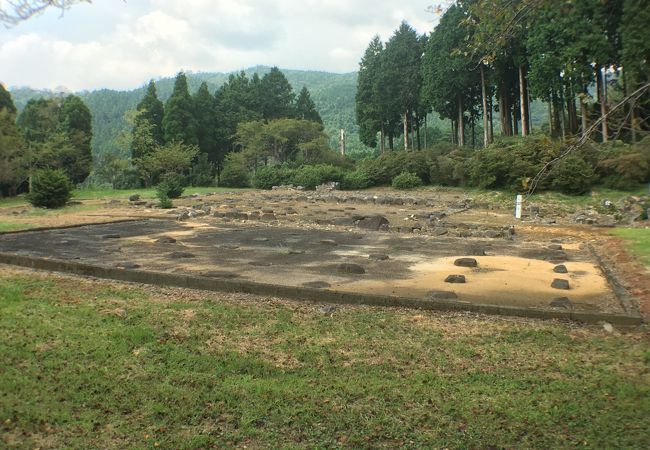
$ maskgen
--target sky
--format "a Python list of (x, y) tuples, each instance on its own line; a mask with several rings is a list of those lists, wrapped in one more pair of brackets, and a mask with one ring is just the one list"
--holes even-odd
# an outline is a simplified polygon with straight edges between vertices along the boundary
[(341, 73), (355, 71), (366, 47), (376, 33), (386, 41), (404, 19), (420, 33), (430, 33), (438, 18), (426, 10), (433, 0), (127, 0), (93, 0), (92, 4), (79, 4), (64, 12), (54, 9), (9, 29), (0, 27), (0, 82), (11, 87), (28, 86), (34, 88), (58, 89), (62, 87), (74, 91), (104, 88), (131, 89), (143, 85), (148, 79), (172, 76), (181, 70), (188, 72), (227, 72), (244, 69), (258, 64), (290, 69), (317, 70)]

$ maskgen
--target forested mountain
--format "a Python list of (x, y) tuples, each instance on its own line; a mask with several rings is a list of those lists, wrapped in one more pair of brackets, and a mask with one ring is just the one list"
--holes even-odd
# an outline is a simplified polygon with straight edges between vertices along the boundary
[[(331, 139), (331, 146), (338, 148), (338, 131), (341, 127), (346, 130), (347, 140), (347, 149), (350, 153), (366, 151), (365, 147), (360, 143), (354, 113), (354, 102), (356, 91), (357, 73), (338, 74), (314, 71), (286, 70), (282, 71), (292, 86), (296, 95), (306, 86), (323, 120), (326, 131)], [(143, 80), (142, 87), (129, 91), (120, 91), (105, 89), (78, 93), (91, 111), (93, 118), (93, 151), (96, 156), (107, 153), (115, 153), (120, 150), (115, 141), (122, 131), (130, 131), (129, 126), (124, 116), (127, 111), (135, 109), (138, 103), (145, 95), (148, 80)], [(202, 82), (206, 82), (211, 93), (228, 80), (229, 73), (187, 73), (188, 88), (192, 94), (197, 91)], [(20, 112), (29, 99), (36, 98), (52, 98), (62, 93), (35, 90), (27, 88), (11, 89), (12, 98)], [(174, 77), (155, 80), (159, 98), (165, 103), (171, 94), (174, 83)], [(250, 77), (256, 72), (261, 76), (270, 71), (270, 67), (256, 66), (243, 71)]]

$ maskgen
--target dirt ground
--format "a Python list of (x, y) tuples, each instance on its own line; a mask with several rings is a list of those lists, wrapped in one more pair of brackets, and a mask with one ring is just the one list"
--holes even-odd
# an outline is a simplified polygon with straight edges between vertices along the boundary
[[(30, 216), (28, 207), (0, 208), (0, 220), (27, 221), (34, 226), (54, 227), (132, 219), (136, 221), (64, 229), (0, 235), (0, 251), (134, 269), (154, 270), (219, 278), (239, 278), (258, 282), (410, 297), (444, 296), (463, 302), (618, 313), (626, 312), (602, 271), (598, 258), (613, 269), (618, 280), (637, 300), (639, 310), (646, 315), (650, 312), (650, 273), (623, 250), (620, 240), (608, 235), (605, 230), (560, 220), (554, 225), (544, 225), (531, 220), (516, 221), (509, 210), (463, 197), (456, 192), (428, 191), (403, 192), (384, 190), (357, 193), (278, 190), (195, 195), (176, 201), (177, 209), (160, 211), (150, 204), (136, 205), (127, 201), (83, 201), (76, 211)], [(461, 256), (476, 259), (477, 267), (461, 267), (453, 264)], [(569, 290), (550, 287), (555, 278), (568, 281)], [(448, 275), (465, 275), (465, 283), (446, 283)], [(555, 266), (564, 264), (568, 273), (554, 273)], [(382, 217), (381, 227), (368, 218)], [(565, 301), (560, 307), (556, 299)]]

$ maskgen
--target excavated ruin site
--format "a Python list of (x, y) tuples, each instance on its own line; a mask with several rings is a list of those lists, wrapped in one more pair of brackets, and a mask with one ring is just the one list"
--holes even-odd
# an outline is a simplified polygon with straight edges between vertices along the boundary
[[(422, 192), (406, 195), (392, 191), (388, 194), (333, 192), (305, 192), (287, 189), (274, 191), (195, 195), (182, 199), (174, 210), (158, 210), (145, 201), (113, 202), (104, 209), (105, 217), (94, 215), (104, 223), (12, 233), (0, 235), (0, 262), (121, 279), (165, 284), (166, 277), (145, 278), (144, 274), (172, 274), (189, 287), (244, 290), (259, 292), (279, 286), (289, 288), (293, 298), (328, 301), (352, 299), (356, 303), (373, 303), (372, 298), (382, 298), (382, 304), (409, 305), (470, 310), (542, 317), (576, 318), (591, 321), (610, 316), (622, 323), (635, 323), (640, 315), (598, 253), (598, 242), (584, 239), (574, 233), (564, 233), (561, 225), (531, 228), (512, 217), (511, 211), (495, 209), (460, 196)], [(139, 278), (118, 275), (127, 272), (144, 275)], [(103, 269), (95, 273), (87, 267)], [(415, 302), (399, 303), (400, 298)], [(34, 263), (46, 260), (50, 265)]]

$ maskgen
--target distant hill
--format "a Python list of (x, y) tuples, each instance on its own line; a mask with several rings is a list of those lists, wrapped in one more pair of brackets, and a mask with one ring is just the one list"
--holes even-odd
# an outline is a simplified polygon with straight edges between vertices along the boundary
[[(326, 131), (330, 136), (333, 148), (338, 146), (338, 131), (341, 127), (347, 131), (347, 147), (350, 152), (362, 152), (367, 150), (359, 141), (354, 109), (357, 78), (357, 73), (336, 74), (316, 71), (282, 70), (296, 93), (304, 86), (308, 88), (324, 123)], [(124, 119), (124, 114), (128, 111), (134, 109), (144, 95), (147, 80), (143, 80), (143, 86), (130, 91), (119, 91), (107, 89), (75, 93), (84, 99), (93, 116), (93, 150), (96, 155), (117, 152), (115, 140), (128, 126)], [(189, 91), (193, 94), (204, 80), (212, 93), (228, 79), (230, 73), (187, 73)], [(70, 92), (41, 91), (28, 88), (11, 89), (12, 98), (20, 111), (31, 98), (49, 98)], [(163, 78), (156, 81), (159, 97), (165, 102), (173, 90), (174, 78)], [(244, 70), (249, 77), (256, 72), (261, 76), (270, 70), (270, 67), (258, 66)]]

